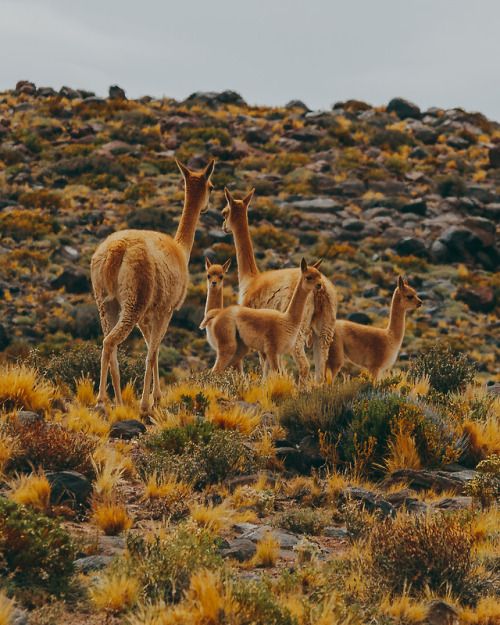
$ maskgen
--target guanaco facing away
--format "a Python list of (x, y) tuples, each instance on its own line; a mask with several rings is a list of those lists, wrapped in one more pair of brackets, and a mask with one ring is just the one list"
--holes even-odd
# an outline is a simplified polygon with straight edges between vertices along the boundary
[(323, 288), (322, 275), (318, 270), (322, 260), (309, 267), (303, 258), (300, 267), (301, 274), (285, 312), (269, 309), (255, 309), (242, 306), (233, 306), (223, 309), (210, 311), (205, 317), (200, 326), (201, 330), (206, 327), (218, 354), (212, 373), (219, 374), (228, 366), (237, 362), (251, 349), (255, 349), (264, 354), (265, 360), (263, 375), (267, 376), (269, 370), (278, 371), (282, 355), (293, 351), (302, 322), (307, 301), (313, 292)]
[(207, 209), (212, 185), (210, 181), (215, 165), (213, 159), (202, 173), (190, 172), (182, 163), (176, 162), (185, 180), (185, 200), (182, 214), (175, 237), (154, 231), (126, 230), (114, 233), (99, 245), (91, 260), (91, 275), (94, 293), (98, 308), (105, 337), (103, 342), (100, 383), (97, 405), (103, 405), (107, 397), (107, 377), (109, 367), (117, 404), (122, 404), (117, 353), (117, 348), (127, 337), (136, 324), (141, 330), (148, 348), (143, 392), (140, 405), (142, 412), (150, 409), (149, 401), (151, 382), (153, 376), (153, 397), (156, 404), (160, 398), (160, 389), (158, 365), (158, 352), (173, 312), (181, 307), (186, 295), (188, 283), (188, 265), (199, 215)]
[[(254, 193), (254, 189), (241, 200), (235, 199), (226, 187), (225, 192), (227, 205), (222, 212), (224, 218), (223, 231), (233, 233), (235, 243), (238, 267), (239, 293), (239, 304), (254, 309), (272, 309), (283, 312), (287, 310), (296, 286), (301, 278), (300, 268), (291, 268), (269, 271), (261, 273), (257, 267), (249, 230), (247, 210)], [(316, 383), (322, 383), (324, 377), (329, 346), (333, 338), (337, 308), (337, 294), (334, 286), (326, 277), (322, 275), (322, 289), (314, 292), (314, 297), (309, 298), (306, 303), (302, 324), (296, 335), (296, 342), (291, 351), (299, 370), (299, 379), (303, 383), (308, 375), (310, 367), (305, 351), (306, 338), (311, 332), (315, 367)]]
[(405, 330), (405, 310), (419, 308), (423, 302), (418, 298), (415, 290), (409, 286), (406, 280), (399, 276), (398, 285), (393, 295), (388, 326), (384, 329), (368, 327), (363, 325), (345, 320), (337, 320), (334, 339), (330, 346), (327, 366), (332, 372), (333, 379), (335, 378), (346, 358), (355, 364), (368, 369), (375, 379), (379, 379), (382, 372), (394, 365), (400, 350)]

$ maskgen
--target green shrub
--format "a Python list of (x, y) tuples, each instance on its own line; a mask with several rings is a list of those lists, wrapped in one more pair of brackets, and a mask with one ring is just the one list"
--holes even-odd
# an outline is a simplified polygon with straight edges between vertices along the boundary
[(145, 596), (153, 601), (160, 601), (175, 602), (180, 600), (184, 592), (188, 589), (192, 573), (202, 568), (214, 569), (222, 566), (223, 561), (217, 550), (217, 546), (213, 536), (210, 532), (193, 527), (187, 524), (179, 525), (168, 537), (153, 536), (150, 540), (139, 534), (130, 534), (127, 538), (127, 546), (129, 554), (124, 564), (141, 582)]
[(21, 423), (12, 418), (4, 427), (7, 431), (16, 441), (15, 452), (7, 467), (11, 471), (25, 472), (30, 473), (34, 468), (52, 471), (75, 470), (88, 475), (93, 473), (91, 461), (91, 455), (97, 445), (91, 438), (81, 432), (73, 432), (54, 424), (47, 425), (44, 421), (38, 420), (33, 422)]
[(143, 440), (144, 445), (149, 450), (161, 454), (165, 453), (170, 454), (182, 454), (189, 443), (198, 443), (207, 444), (215, 431), (210, 421), (205, 421), (199, 420), (192, 424), (188, 424), (184, 427), (176, 426), (164, 430), (158, 435), (152, 435)]
[(462, 197), (465, 193), (467, 188), (464, 180), (460, 176), (453, 174), (449, 175), (435, 177), (435, 182), (437, 190), (442, 197)]
[(272, 593), (268, 580), (257, 581), (237, 580), (231, 586), (231, 595), (238, 605), (238, 623), (244, 624), (261, 625), (298, 625), (298, 619), (290, 613), (289, 607), (281, 606), (276, 596)]
[[(74, 391), (76, 390), (76, 383), (78, 379), (87, 376), (93, 381), (96, 389), (99, 383), (101, 362), (101, 349), (92, 343), (83, 343), (81, 347), (66, 351), (62, 354), (55, 354), (50, 357), (47, 362), (42, 362), (39, 355), (36, 351), (31, 352), (27, 360), (28, 364), (36, 367), (46, 379), (66, 384)], [(130, 382), (137, 391), (141, 390), (144, 376), (144, 361), (129, 359), (122, 350), (118, 348), (118, 360), (122, 387)], [(107, 389), (111, 390), (110, 382)]]
[(149, 207), (137, 208), (132, 209), (127, 217), (127, 224), (129, 228), (144, 230), (153, 230), (166, 233), (171, 233), (175, 230), (176, 222), (174, 218), (164, 207), (158, 206), (147, 206)]
[(38, 586), (50, 593), (60, 594), (66, 590), (74, 569), (73, 565), (75, 550), (71, 537), (61, 526), (59, 522), (9, 500), (0, 497), (0, 577), (8, 577), (20, 587)]
[(276, 525), (281, 528), (295, 533), (313, 535), (319, 535), (326, 526), (330, 519), (324, 513), (320, 511), (309, 508), (297, 508), (288, 510), (279, 515), (276, 521)]
[(130, 186), (126, 189), (123, 195), (124, 199), (127, 200), (135, 201), (148, 198), (156, 194), (157, 190), (156, 186), (150, 181), (145, 181)]
[(395, 592), (402, 592), (407, 588), (413, 593), (429, 587), (432, 592), (444, 591), (448, 585), (452, 592), (459, 594), (464, 590), (471, 571), (473, 538), (470, 529), (459, 516), (452, 517), (437, 514), (430, 516), (414, 516), (400, 515), (394, 520), (387, 520), (375, 526), (370, 541), (374, 575), (386, 584)]
[(466, 486), (465, 493), (479, 500), (482, 506), (488, 506), (500, 498), (500, 456), (496, 454), (492, 454), (480, 462), (476, 467), (477, 473), (475, 477)]
[(446, 394), (461, 389), (474, 380), (476, 368), (474, 364), (469, 362), (466, 354), (455, 351), (448, 344), (442, 343), (431, 347), (422, 353), (414, 360), (411, 363), (408, 374), (411, 381), (428, 376), (430, 385), (436, 392)]

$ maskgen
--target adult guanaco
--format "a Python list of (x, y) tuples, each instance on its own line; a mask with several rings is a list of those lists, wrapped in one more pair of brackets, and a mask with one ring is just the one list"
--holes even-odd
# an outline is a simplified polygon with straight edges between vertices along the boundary
[(323, 289), (323, 277), (318, 269), (322, 260), (309, 267), (303, 258), (299, 269), (300, 277), (296, 284), (292, 295), (284, 312), (271, 309), (255, 309), (242, 306), (231, 306), (224, 309), (216, 309), (207, 313), (200, 327), (202, 330), (206, 327), (217, 352), (217, 359), (212, 371), (218, 375), (229, 365), (237, 363), (249, 349), (256, 349), (266, 357), (263, 372), (264, 378), (270, 370), (278, 372), (283, 354), (293, 351), (302, 324), (307, 302), (312, 298), (312, 293)]
[[(225, 194), (228, 203), (222, 212), (224, 218), (223, 229), (226, 233), (232, 232), (234, 237), (238, 268), (239, 292), (239, 305), (257, 309), (265, 308), (286, 311), (295, 289), (301, 277), (301, 269), (291, 268), (269, 271), (261, 273), (257, 267), (250, 235), (247, 211), (255, 190), (250, 191), (242, 200), (235, 199), (226, 187)], [(336, 290), (332, 283), (322, 275), (321, 280), (323, 288), (314, 292), (314, 296), (308, 299), (304, 312), (303, 319), (292, 354), (299, 370), (299, 378), (302, 383), (307, 378), (310, 367), (305, 351), (307, 337), (312, 332), (312, 337), (316, 382), (320, 384), (324, 379), (328, 351), (334, 332), (338, 301)]]
[(400, 350), (405, 330), (405, 316), (407, 310), (419, 308), (423, 303), (417, 296), (416, 290), (409, 286), (406, 280), (399, 276), (397, 287), (394, 292), (392, 299), (388, 324), (386, 328), (375, 328), (344, 320), (336, 320), (335, 335), (330, 347), (327, 365), (335, 379), (346, 358), (355, 364), (367, 369), (375, 379), (379, 379), (383, 371), (393, 366)]
[(160, 398), (160, 387), (158, 365), (158, 350), (174, 311), (180, 308), (185, 299), (188, 283), (188, 265), (199, 215), (207, 209), (212, 188), (211, 178), (215, 164), (213, 159), (202, 173), (193, 172), (181, 163), (177, 162), (185, 183), (185, 198), (183, 210), (175, 237), (151, 230), (125, 230), (113, 233), (99, 245), (91, 260), (91, 275), (93, 288), (105, 337), (103, 341), (100, 382), (97, 404), (102, 406), (107, 398), (107, 376), (110, 369), (117, 404), (122, 404), (117, 349), (137, 324), (143, 335), (147, 346), (144, 386), (140, 406), (142, 412), (150, 409), (150, 389), (153, 376), (153, 397), (155, 404)]

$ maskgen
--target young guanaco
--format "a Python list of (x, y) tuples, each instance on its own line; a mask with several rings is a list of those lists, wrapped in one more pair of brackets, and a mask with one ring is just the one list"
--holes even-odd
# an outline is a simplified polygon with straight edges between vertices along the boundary
[(346, 358), (355, 364), (367, 369), (375, 379), (379, 379), (383, 371), (393, 366), (397, 358), (403, 340), (405, 329), (405, 315), (407, 310), (419, 308), (422, 304), (415, 290), (399, 275), (397, 287), (394, 292), (391, 305), (389, 321), (386, 328), (374, 328), (345, 320), (337, 320), (334, 338), (330, 346), (327, 366), (331, 371), (334, 379)]
[(300, 267), (300, 276), (285, 312), (269, 309), (255, 309), (242, 306), (231, 306), (225, 309), (213, 310), (207, 313), (200, 327), (202, 330), (206, 327), (217, 352), (217, 359), (212, 371), (218, 375), (229, 365), (237, 363), (249, 349), (255, 349), (264, 354), (265, 358), (263, 373), (265, 377), (270, 371), (279, 371), (281, 357), (286, 353), (290, 353), (294, 348), (303, 319), (306, 304), (313, 292), (323, 289), (322, 275), (318, 269), (322, 260), (309, 267), (303, 258)]

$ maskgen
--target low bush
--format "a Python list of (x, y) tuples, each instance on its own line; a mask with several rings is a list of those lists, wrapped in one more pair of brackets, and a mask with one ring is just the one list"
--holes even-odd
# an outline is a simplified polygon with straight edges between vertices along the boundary
[(257, 581), (237, 580), (231, 586), (231, 596), (237, 605), (238, 623), (243, 624), (251, 623), (257, 625), (298, 625), (298, 620), (291, 612), (289, 608), (280, 604), (276, 596), (272, 592), (268, 580)]
[(296, 237), (283, 230), (280, 230), (272, 226), (263, 225), (252, 229), (252, 239), (257, 246), (265, 250), (267, 249), (279, 252), (287, 252), (291, 250), (294, 250), (298, 243)]
[(153, 230), (166, 233), (171, 233), (175, 230), (176, 224), (175, 218), (162, 206), (148, 206), (131, 210), (127, 217), (127, 224), (129, 228), (144, 230)]
[(313, 535), (319, 535), (326, 526), (330, 519), (324, 513), (320, 511), (309, 508), (300, 508), (288, 510), (279, 515), (276, 521), (276, 525), (281, 528), (295, 533)]
[(443, 515), (423, 516), (413, 516), (399, 515), (396, 520), (387, 520), (375, 526), (370, 541), (373, 571), (377, 579), (388, 585), (395, 592), (404, 592), (406, 588), (413, 593), (423, 590), (427, 587), (434, 592), (444, 591), (448, 587), (453, 593), (460, 594), (466, 587), (471, 571), (473, 538), (469, 527), (460, 516), (451, 517)]
[(435, 177), (435, 182), (438, 193), (443, 197), (460, 197), (466, 194), (466, 185), (462, 177), (454, 174), (449, 175)]
[(477, 473), (473, 479), (466, 486), (465, 493), (478, 499), (482, 506), (488, 506), (500, 498), (500, 455), (493, 454), (480, 462), (476, 467)]
[(476, 368), (474, 364), (470, 363), (465, 353), (458, 352), (449, 345), (442, 343), (431, 347), (423, 352), (414, 360), (411, 363), (408, 373), (409, 380), (411, 381), (428, 376), (430, 385), (436, 392), (446, 394), (463, 388), (474, 380)]
[(59, 232), (61, 227), (57, 219), (50, 215), (44, 214), (37, 210), (14, 209), (14, 210), (0, 214), (0, 231), (3, 237), (12, 237), (15, 241), (20, 242), (30, 238), (35, 239), (39, 239), (49, 234)]
[(75, 549), (70, 535), (61, 527), (59, 522), (18, 504), (0, 497), (0, 577), (8, 576), (15, 585), (22, 587), (36, 586), (54, 594), (60, 594), (66, 590), (73, 573)]

